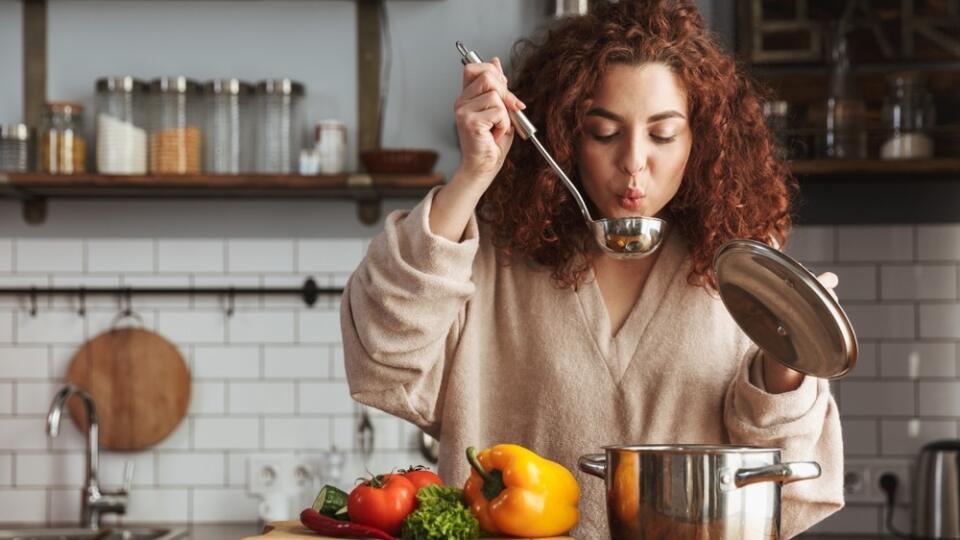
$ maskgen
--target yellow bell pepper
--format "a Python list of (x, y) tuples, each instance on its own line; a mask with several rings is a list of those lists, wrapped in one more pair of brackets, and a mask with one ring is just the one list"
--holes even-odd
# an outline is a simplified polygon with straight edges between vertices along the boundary
[(580, 498), (580, 488), (572, 473), (560, 464), (543, 458), (519, 445), (501, 444), (477, 453), (473, 446), (466, 450), (472, 471), (464, 486), (464, 496), (472, 512), (478, 519), (481, 529), (489, 533), (528, 537), (555, 536), (566, 532), (575, 526), (579, 518), (577, 506)]

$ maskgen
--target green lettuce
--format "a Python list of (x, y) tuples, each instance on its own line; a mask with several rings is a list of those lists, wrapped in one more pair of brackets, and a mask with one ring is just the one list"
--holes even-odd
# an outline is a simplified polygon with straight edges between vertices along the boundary
[(405, 519), (402, 534), (403, 538), (409, 540), (465, 540), (478, 538), (480, 533), (479, 522), (464, 503), (462, 490), (454, 487), (431, 485), (418, 490), (416, 497), (419, 503), (418, 508)]

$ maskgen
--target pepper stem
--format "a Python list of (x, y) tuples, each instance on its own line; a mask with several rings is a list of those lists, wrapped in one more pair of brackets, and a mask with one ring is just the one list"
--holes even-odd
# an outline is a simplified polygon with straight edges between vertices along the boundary
[(481, 489), (482, 493), (487, 500), (491, 500), (499, 495), (505, 488), (502, 476), (502, 472), (494, 469), (491, 473), (485, 470), (479, 461), (475, 447), (468, 447), (466, 451), (467, 459), (474, 471), (483, 479), (484, 483)]

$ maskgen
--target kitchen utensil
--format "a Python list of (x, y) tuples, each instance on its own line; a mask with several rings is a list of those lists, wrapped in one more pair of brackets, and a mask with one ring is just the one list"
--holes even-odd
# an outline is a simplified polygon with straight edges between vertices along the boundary
[(839, 304), (813, 274), (785, 254), (763, 243), (751, 240), (737, 239), (724, 244), (715, 255), (714, 264), (719, 293), (725, 306), (742, 330), (768, 355), (790, 368), (819, 378), (834, 379), (842, 377), (855, 366), (858, 350), (857, 339), (848, 318)]
[(369, 472), (369, 462), (374, 450), (375, 438), (375, 432), (366, 405), (360, 405), (361, 411), (361, 417), (358, 426), (357, 437), (358, 445), (363, 461), (364, 468)]
[(419, 439), (419, 449), (425, 460), (432, 464), (437, 464), (439, 460), (439, 442), (434, 438), (425, 432), (421, 431)]
[[(520, 111), (510, 113), (513, 124), (520, 137), (531, 142), (557, 174), (566, 188), (570, 191), (596, 241), (603, 251), (618, 259), (637, 259), (650, 255), (658, 249), (667, 231), (667, 223), (659, 218), (650, 217), (611, 218), (594, 220), (585, 201), (573, 183), (534, 134), (537, 130), (526, 116)], [(461, 54), (463, 63), (483, 63), (482, 59), (473, 51), (466, 49), (462, 42), (456, 42), (457, 48)]]
[(780, 463), (780, 449), (721, 445), (604, 446), (605, 454), (587, 454), (578, 459), (581, 471), (605, 479), (608, 521), (612, 540), (658, 540), (668, 538), (695, 538), (751, 540), (776, 540), (780, 538), (780, 490), (781, 484), (820, 477), (821, 467), (815, 462)]
[[(91, 394), (98, 406), (101, 446), (109, 449), (128, 451), (145, 449), (162, 440), (180, 423), (187, 411), (191, 392), (190, 374), (182, 357), (174, 345), (156, 333), (140, 328), (111, 328), (85, 343), (73, 356), (65, 378), (66, 382), (75, 384), (85, 389)], [(87, 420), (77, 399), (69, 404), (71, 416), (81, 430), (87, 430)]]
[[(310, 538), (316, 540), (332, 540), (331, 537), (321, 536), (301, 525), (299, 521), (282, 521), (272, 522), (266, 525), (261, 535), (247, 537), (242, 540), (258, 540), (264, 538), (272, 540)], [(537, 540), (573, 540), (572, 537), (565, 536), (561, 537), (556, 537), (542, 538)], [(485, 537), (485, 540), (508, 540), (505, 538), (501, 538)], [(512, 537), (510, 540), (530, 540), (521, 538)]]
[(914, 487), (912, 529), (913, 536), (917, 538), (932, 539), (960, 539), (960, 440), (941, 440), (925, 445), (918, 456)]

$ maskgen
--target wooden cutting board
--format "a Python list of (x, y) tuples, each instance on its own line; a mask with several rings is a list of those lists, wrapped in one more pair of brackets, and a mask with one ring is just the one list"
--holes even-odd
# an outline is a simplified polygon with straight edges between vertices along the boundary
[[(269, 523), (265, 528), (263, 533), (258, 536), (247, 537), (245, 540), (267, 539), (271, 540), (312, 538), (318, 540), (331, 538), (311, 531), (301, 525), (300, 521), (281, 521)], [(573, 537), (563, 536), (561, 537), (552, 537), (539, 540), (573, 540)], [(499, 539), (493, 538), (484, 540), (519, 540), (515, 538), (508, 539), (504, 538)], [(518, 539), (521, 540), (530, 540), (528, 539)]]
[[(67, 383), (74, 383), (88, 391), (96, 402), (99, 419), (100, 445), (108, 449), (128, 451), (145, 449), (162, 440), (174, 430), (186, 414), (190, 399), (191, 384), (189, 370), (176, 347), (158, 334), (141, 328), (115, 328), (102, 333), (84, 344), (73, 356), (65, 378)], [(81, 401), (73, 398), (69, 404), (70, 414), (80, 429), (86, 432), (88, 420)]]

